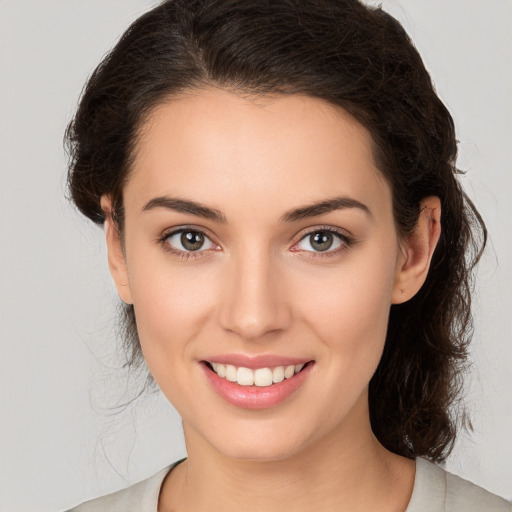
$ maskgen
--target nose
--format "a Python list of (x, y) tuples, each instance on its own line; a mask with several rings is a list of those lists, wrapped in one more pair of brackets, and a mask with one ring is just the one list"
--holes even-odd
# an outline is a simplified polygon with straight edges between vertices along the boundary
[(220, 307), (220, 323), (222, 328), (237, 335), (246, 340), (261, 340), (271, 333), (275, 334), (288, 328), (291, 318), (291, 314), (286, 295), (286, 290), (278, 268), (273, 263), (270, 256), (260, 252), (233, 259), (226, 270)]

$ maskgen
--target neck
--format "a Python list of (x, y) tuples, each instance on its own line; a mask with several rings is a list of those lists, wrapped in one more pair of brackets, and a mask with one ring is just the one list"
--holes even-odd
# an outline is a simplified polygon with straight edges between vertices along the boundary
[(414, 478), (414, 462), (389, 452), (376, 440), (371, 431), (368, 415), (364, 425), (347, 425), (283, 460), (259, 461), (236, 460), (220, 454), (190, 427), (185, 426), (188, 456), (187, 460), (170, 473), (162, 488), (159, 511), (199, 512), (215, 510), (232, 511), (261, 511), (272, 512), (285, 509), (299, 512), (315, 510), (360, 511), (374, 510), (389, 511), (405, 510), (411, 494)]

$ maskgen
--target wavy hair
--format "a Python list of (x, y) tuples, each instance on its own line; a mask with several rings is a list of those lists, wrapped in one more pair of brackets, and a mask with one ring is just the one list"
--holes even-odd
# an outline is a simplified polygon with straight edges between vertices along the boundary
[[(470, 306), (473, 269), (486, 243), (486, 230), (480, 215), (459, 186), (456, 163), (457, 147), (452, 117), (437, 95), (423, 61), (400, 23), (380, 8), (369, 7), (355, 0), (167, 0), (135, 21), (90, 76), (74, 118), (68, 127), (65, 138), (70, 159), (68, 177), (70, 196), (80, 211), (99, 225), (105, 221), (99, 198), (106, 193), (112, 197), (115, 220), (122, 237), (124, 228), (123, 187), (128, 177), (140, 130), (153, 108), (179, 92), (209, 85), (256, 94), (303, 94), (324, 100), (347, 111), (371, 133), (376, 164), (391, 186), (395, 223), (400, 236), (405, 237), (412, 232), (419, 216), (420, 201), (431, 194), (440, 198), (442, 209), (442, 231), (426, 282), (417, 295), (404, 304), (392, 305), (384, 353), (369, 388), (371, 426), (378, 440), (391, 451), (410, 458), (422, 456), (438, 462), (444, 460), (452, 448), (460, 421), (457, 407), (472, 329)], [(144, 364), (138, 338), (133, 306), (124, 305), (123, 320), (128, 369)]]

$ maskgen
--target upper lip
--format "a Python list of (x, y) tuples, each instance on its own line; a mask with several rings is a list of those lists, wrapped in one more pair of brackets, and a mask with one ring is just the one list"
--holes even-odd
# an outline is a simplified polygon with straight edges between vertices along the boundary
[(243, 354), (222, 354), (205, 358), (204, 361), (214, 363), (229, 364), (238, 367), (245, 367), (251, 369), (255, 369), (268, 367), (287, 366), (291, 365), (304, 364), (312, 360), (311, 359), (298, 357), (292, 357), (270, 354), (266, 354), (254, 356), (250, 356)]

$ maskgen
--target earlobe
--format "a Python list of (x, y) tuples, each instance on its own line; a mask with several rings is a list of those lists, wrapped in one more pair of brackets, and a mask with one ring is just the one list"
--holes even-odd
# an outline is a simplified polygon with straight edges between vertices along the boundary
[(414, 230), (401, 245), (401, 253), (398, 264), (392, 295), (392, 304), (399, 304), (407, 301), (417, 293), (426, 280), (433, 254), (439, 240), (441, 232), (441, 205), (439, 197), (431, 196), (422, 200), (420, 204), (420, 214)]
[(122, 245), (119, 231), (113, 219), (111, 200), (109, 196), (105, 195), (101, 197), (100, 205), (105, 215), (104, 227), (108, 254), (108, 262), (110, 271), (121, 300), (127, 304), (133, 304), (129, 283), (126, 260)]

